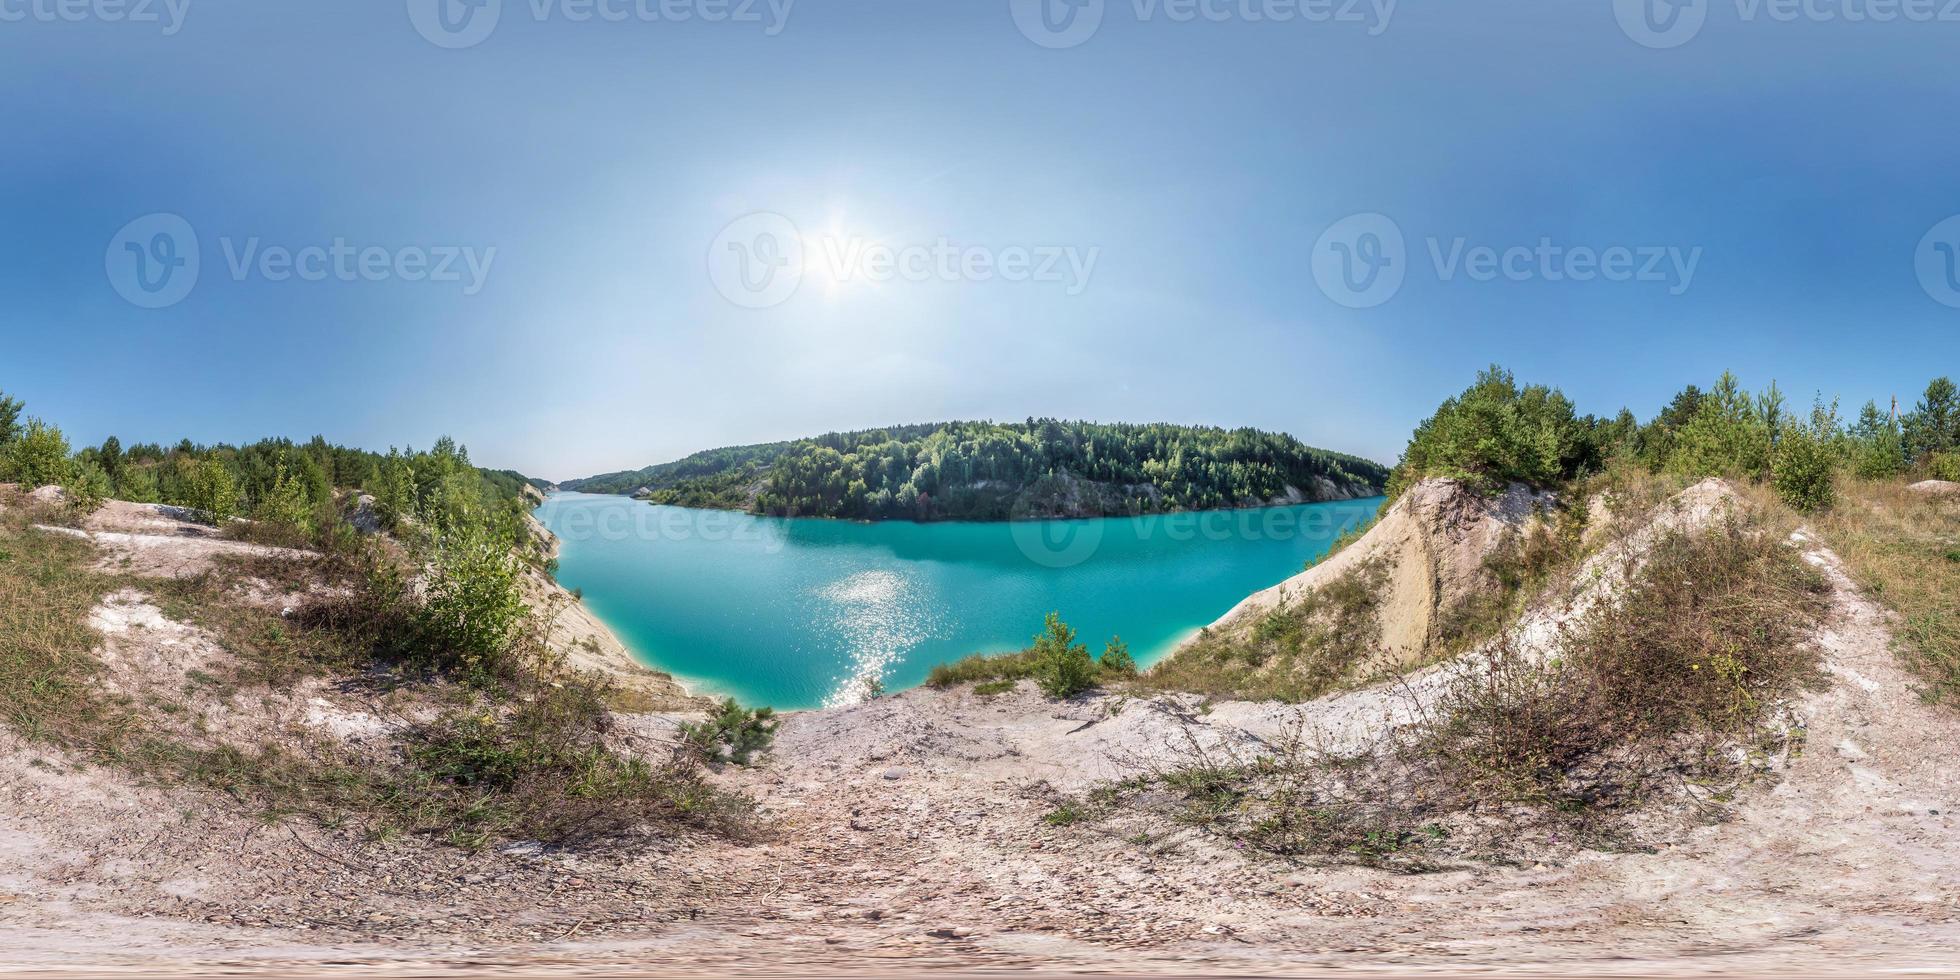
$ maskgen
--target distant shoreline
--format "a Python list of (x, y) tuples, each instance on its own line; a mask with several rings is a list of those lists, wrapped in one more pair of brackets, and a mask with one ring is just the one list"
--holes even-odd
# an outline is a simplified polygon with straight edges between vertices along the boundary
[(547, 492), (547, 497), (565, 494), (613, 498), (629, 502), (694, 511), (733, 514), (755, 517), (791, 520), (815, 520), (865, 525), (892, 524), (936, 525), (965, 524), (987, 525), (1063, 521), (1164, 517), (1256, 511), (1331, 503), (1346, 503), (1380, 499), (1386, 496), (1385, 488), (1364, 496), (1334, 497), (1293, 502), (1271, 502), (1194, 510), (1184, 509), (1088, 515), (1059, 515), (1019, 518), (987, 519), (952, 518), (927, 520), (903, 518), (861, 518), (818, 515), (784, 515), (761, 513), (746, 509), (658, 502), (625, 494), (599, 493), (588, 491), (556, 489)]

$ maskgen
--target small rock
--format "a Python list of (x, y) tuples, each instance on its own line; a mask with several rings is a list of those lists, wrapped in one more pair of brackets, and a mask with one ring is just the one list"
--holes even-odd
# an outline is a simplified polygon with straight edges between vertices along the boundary
[(904, 778), (906, 774), (906, 770), (901, 767), (894, 767), (886, 770), (882, 773), (882, 778), (889, 781), (895, 781)]

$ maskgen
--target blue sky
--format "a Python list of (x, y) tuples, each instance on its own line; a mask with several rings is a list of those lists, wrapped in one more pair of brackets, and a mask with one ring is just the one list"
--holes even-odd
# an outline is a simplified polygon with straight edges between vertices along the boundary
[[(311, 436), (378, 448), (455, 435), (483, 462), (558, 479), (641, 465), (720, 445), (909, 421), (1034, 415), (1257, 426), (1392, 461), (1413, 424), (1490, 361), (1562, 386), (1588, 411), (1653, 413), (1677, 387), (1733, 369), (1754, 387), (1774, 379), (1794, 397), (1911, 398), (1932, 375), (1959, 371), (1960, 300), (1941, 273), (1959, 232), (1960, 160), (1959, 26), (1934, 2), (1882, 23), (1888, 0), (1703, 0), (1622, 26), (1632, 0), (1402, 0), (1391, 7), (1345, 0), (1115, 0), (1042, 19), (1029, 0), (799, 0), (789, 7), (736, 0), (502, 0), (494, 22), (455, 6), (445, 35), (431, 0), (144, 0), (157, 22), (112, 18), (117, 0), (0, 0), (0, 219), (0, 385), (82, 442)], [(740, 276), (786, 243), (803, 257), (777, 268), (796, 291), (745, 293)], [(164, 262), (196, 254), (198, 275), (152, 294)]]

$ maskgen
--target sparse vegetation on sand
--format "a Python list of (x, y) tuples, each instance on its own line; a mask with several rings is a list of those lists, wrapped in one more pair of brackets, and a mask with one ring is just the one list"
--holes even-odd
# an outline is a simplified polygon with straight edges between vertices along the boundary
[(1100, 685), (1127, 682), (1138, 676), (1135, 661), (1120, 638), (1111, 638), (1100, 658), (1091, 657), (1086, 644), (1076, 642), (1076, 632), (1052, 612), (1046, 616), (1044, 627), (1026, 650), (1006, 654), (970, 656), (956, 662), (935, 666), (929, 673), (926, 684), (937, 689), (976, 684), (986, 688), (981, 694), (992, 694), (1010, 690), (1014, 682), (1032, 679), (1047, 696), (1057, 699), (1068, 699)]
[(1191, 746), (1170, 763), (1070, 802), (1073, 823), (1092, 817), (1125, 836), (1151, 821), (1181, 825), (1270, 854), (1416, 867), (1467, 857), (1518, 857), (1559, 838), (1609, 850), (1639, 845), (1638, 824), (1658, 812), (1688, 819), (1718, 815), (1733, 792), (1757, 773), (1756, 761), (1802, 737), (1779, 709), (1816, 674), (1817, 657), (1807, 640), (1823, 608), (1823, 580), (1764, 519), (1737, 516), (1703, 530), (1673, 530), (1609, 568), (1626, 583), (1617, 595), (1560, 627), (1556, 651), (1548, 655), (1511, 636), (1418, 681), (1388, 687), (1413, 722), (1358, 745), (1322, 745), (1305, 729), (1252, 754)]
[(1894, 609), (1901, 617), (1895, 632), (1902, 657), (1924, 683), (1923, 693), (1929, 700), (1960, 706), (1960, 494), (1913, 492), (1901, 480), (1847, 481), (1835, 510), (1812, 518), (1812, 524), (1846, 563), (1856, 582), (1874, 599)]
[(1144, 676), (1140, 686), (1153, 691), (1177, 691), (1254, 700), (1305, 701), (1358, 678), (1380, 664), (1371, 662), (1378, 652), (1381, 629), (1378, 615), (1390, 567), (1378, 556), (1362, 562), (1294, 600), (1263, 613), (1244, 636), (1208, 630)]
[[(369, 541), (350, 551), (315, 557), (248, 557), (224, 560), (193, 576), (145, 580), (101, 569), (98, 551), (86, 540), (33, 527), (52, 512), (15, 495), (0, 515), (0, 698), (10, 730), (79, 763), (118, 767), (153, 783), (219, 788), (269, 814), (302, 813), (334, 826), (352, 823), (378, 835), (423, 833), (472, 847), (507, 839), (572, 841), (645, 824), (673, 823), (741, 834), (748, 819), (748, 802), (707, 784), (699, 755), (684, 750), (650, 758), (623, 754), (608, 746), (607, 684), (569, 669), (543, 641), (544, 611), (528, 608), (516, 592), (517, 554), (479, 549), (468, 562), (436, 558), (425, 562), (387, 542)], [(101, 637), (88, 623), (111, 594), (146, 595), (168, 621), (196, 629), (223, 651), (211, 668), (190, 670), (178, 685), (128, 690), (102, 683)], [(359, 685), (392, 707), (384, 743), (356, 748), (328, 734), (205, 724), (206, 714), (249, 715), (248, 706), (310, 677)], [(286, 607), (252, 599), (255, 594), (280, 595)]]

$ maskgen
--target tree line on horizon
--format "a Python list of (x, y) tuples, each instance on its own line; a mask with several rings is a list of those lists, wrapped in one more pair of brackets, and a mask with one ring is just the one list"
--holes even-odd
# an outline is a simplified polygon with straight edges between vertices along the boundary
[(1285, 499), (1296, 490), (1309, 500), (1322, 499), (1329, 484), (1339, 496), (1379, 493), (1389, 469), (1367, 459), (1306, 446), (1290, 436), (1253, 430), (1154, 424), (1111, 424), (1031, 418), (1022, 423), (954, 422), (832, 433), (800, 441), (716, 450), (662, 466), (568, 483), (568, 489), (627, 494), (645, 487), (656, 503), (746, 509), (777, 515), (862, 519), (991, 520), (1050, 515), (1113, 515), (1238, 507)]

